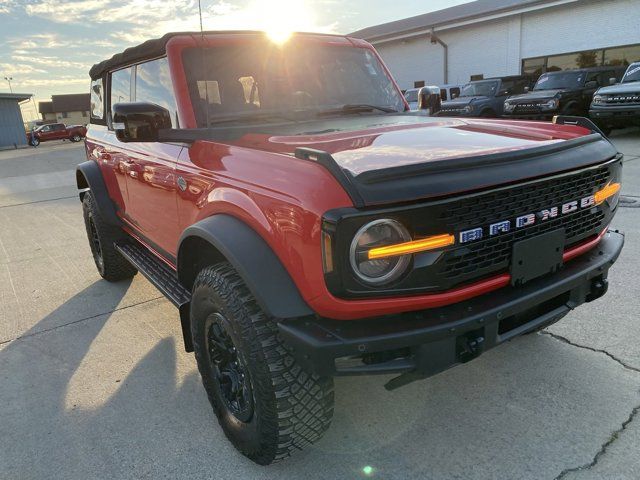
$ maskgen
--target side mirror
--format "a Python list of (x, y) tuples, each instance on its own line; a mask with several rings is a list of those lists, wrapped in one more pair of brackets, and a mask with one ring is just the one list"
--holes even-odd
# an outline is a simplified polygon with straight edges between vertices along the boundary
[(599, 86), (597, 81), (593, 80), (586, 82), (584, 86), (585, 89), (597, 89)]
[(617, 78), (613, 77), (609, 78), (609, 84), (611, 85), (615, 85), (617, 82)]
[(418, 97), (418, 110), (429, 110), (431, 115), (433, 115), (441, 110), (441, 101), (440, 88), (436, 86), (429, 86), (427, 87), (423, 87), (419, 90)]
[(113, 119), (112, 126), (116, 133), (116, 136), (120, 142), (157, 142), (159, 129), (171, 129), (171, 116), (168, 110), (158, 105), (150, 103), (137, 102), (135, 103), (121, 103), (113, 105), (112, 110)]
[(457, 93), (451, 93), (451, 98), (452, 100), (458, 98), (459, 96), (459, 94)]
[(525, 86), (524, 89), (524, 93), (528, 93), (530, 91), (530, 87), (529, 86)]

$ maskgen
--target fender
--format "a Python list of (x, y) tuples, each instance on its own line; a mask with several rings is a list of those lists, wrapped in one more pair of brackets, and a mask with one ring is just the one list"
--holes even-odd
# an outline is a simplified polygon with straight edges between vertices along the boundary
[(103, 220), (110, 224), (117, 226), (122, 226), (122, 222), (116, 213), (116, 209), (115, 205), (109, 196), (102, 174), (98, 165), (92, 161), (85, 161), (77, 166), (76, 175), (77, 188), (80, 190), (79, 195), (81, 202), (87, 189), (91, 191), (92, 195), (96, 202), (98, 210)]
[(181, 282), (187, 288), (191, 288), (192, 278), (198, 272), (190, 272), (191, 264), (186, 260), (189, 254), (188, 240), (196, 237), (205, 241), (217, 250), (222, 258), (226, 259), (233, 266), (243, 279), (262, 309), (270, 315), (277, 318), (290, 318), (310, 315), (314, 313), (301, 296), (295, 284), (277, 256), (270, 247), (255, 230), (236, 218), (225, 214), (217, 214), (202, 220), (187, 228), (181, 236), (178, 251), (178, 275)]

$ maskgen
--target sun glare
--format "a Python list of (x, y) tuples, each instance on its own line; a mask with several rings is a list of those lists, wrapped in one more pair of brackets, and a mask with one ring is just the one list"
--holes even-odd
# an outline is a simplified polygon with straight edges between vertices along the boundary
[(267, 35), (274, 43), (281, 44), (285, 43), (291, 36), (293, 32), (300, 31), (311, 31), (318, 30), (313, 17), (313, 13), (304, 0), (271, 0), (252, 3), (248, 8), (249, 11), (255, 14), (259, 29), (265, 31)]

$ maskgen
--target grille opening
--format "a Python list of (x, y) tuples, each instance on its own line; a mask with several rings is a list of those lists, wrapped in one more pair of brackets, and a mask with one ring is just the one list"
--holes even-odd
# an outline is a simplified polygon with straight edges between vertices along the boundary
[(526, 311), (506, 318), (500, 321), (498, 328), (498, 334), (503, 335), (544, 315), (566, 304), (570, 298), (570, 292), (565, 292), (565, 293), (544, 302)]
[(341, 357), (336, 358), (335, 361), (336, 370), (353, 369), (360, 367), (385, 364), (400, 360), (405, 360), (410, 358), (412, 354), (411, 349), (412, 348), (406, 347), (404, 348), (367, 353), (361, 355)]

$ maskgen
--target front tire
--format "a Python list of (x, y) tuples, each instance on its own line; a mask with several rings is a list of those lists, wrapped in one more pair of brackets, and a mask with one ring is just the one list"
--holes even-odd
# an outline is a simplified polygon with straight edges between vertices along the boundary
[(114, 244), (118, 241), (126, 238), (126, 234), (119, 228), (104, 222), (97, 208), (97, 206), (90, 192), (85, 192), (82, 203), (83, 213), (87, 235), (94, 260), (99, 273), (106, 280), (112, 282), (123, 280), (133, 277), (138, 271), (115, 249)]
[(79, 134), (76, 134), (72, 136), (71, 135), (70, 140), (73, 142), (79, 142), (83, 139), (82, 138)]
[(202, 269), (194, 283), (191, 304), (191, 326), (195, 355), (204, 386), (213, 409), (226, 436), (239, 451), (258, 464), (265, 465), (285, 458), (320, 439), (329, 426), (333, 415), (334, 396), (332, 378), (313, 375), (304, 370), (286, 349), (279, 336), (276, 322), (263, 312), (237, 272), (226, 262)]
[(37, 147), (40, 143), (39, 139), (37, 138), (32, 138), (30, 141), (30, 145), (34, 147)]

